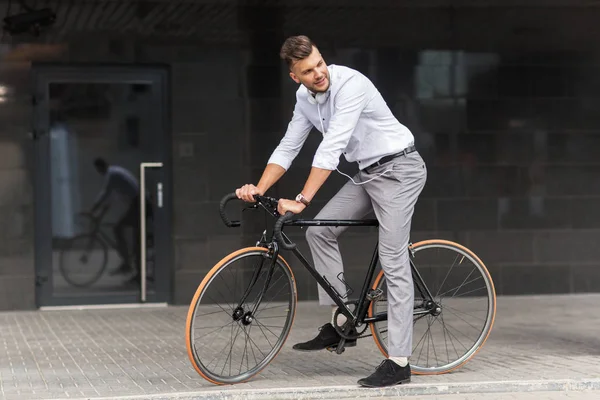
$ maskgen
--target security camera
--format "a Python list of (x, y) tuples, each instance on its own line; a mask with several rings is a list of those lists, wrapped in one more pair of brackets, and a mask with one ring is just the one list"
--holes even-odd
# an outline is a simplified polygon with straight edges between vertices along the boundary
[(4, 30), (11, 34), (17, 34), (27, 32), (32, 32), (37, 35), (39, 35), (41, 28), (52, 25), (56, 19), (56, 15), (50, 8), (43, 8), (45, 9), (32, 10), (19, 14), (8, 16), (3, 19), (4, 23)]

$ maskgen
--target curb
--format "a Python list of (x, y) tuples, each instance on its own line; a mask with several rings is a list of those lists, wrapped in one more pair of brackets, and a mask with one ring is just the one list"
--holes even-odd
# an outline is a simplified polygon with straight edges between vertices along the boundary
[[(219, 390), (138, 395), (111, 397), (109, 398), (115, 400), (132, 400), (141, 399), (164, 400), (186, 400), (199, 399), (222, 400), (266, 400), (333, 399), (356, 398), (386, 398), (404, 396), (433, 395), (489, 393), (542, 392), (600, 390), (600, 379), (564, 379), (562, 380), (505, 381), (470, 382), (429, 384), (413, 384), (382, 388), (368, 388), (345, 386), (304, 387), (276, 388), (271, 389)], [(93, 400), (106, 400), (108, 397), (94, 397)], [(68, 400), (81, 400), (75, 398), (71, 398)]]

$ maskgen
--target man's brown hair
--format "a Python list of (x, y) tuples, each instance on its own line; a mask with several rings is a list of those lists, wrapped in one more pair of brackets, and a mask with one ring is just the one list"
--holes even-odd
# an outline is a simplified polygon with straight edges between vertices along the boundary
[(304, 35), (298, 35), (296, 36), (292, 36), (286, 39), (281, 48), (280, 53), (280, 58), (286, 61), (290, 69), (295, 61), (301, 60), (309, 56), (312, 52), (313, 46), (317, 47), (311, 39)]

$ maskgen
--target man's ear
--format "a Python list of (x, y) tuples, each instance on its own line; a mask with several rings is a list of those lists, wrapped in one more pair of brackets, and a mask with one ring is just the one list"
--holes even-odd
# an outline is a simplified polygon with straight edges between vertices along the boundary
[(292, 72), (289, 73), (289, 74), (292, 80), (293, 80), (297, 83), (298, 83), (299, 85), (300, 81), (296, 75)]

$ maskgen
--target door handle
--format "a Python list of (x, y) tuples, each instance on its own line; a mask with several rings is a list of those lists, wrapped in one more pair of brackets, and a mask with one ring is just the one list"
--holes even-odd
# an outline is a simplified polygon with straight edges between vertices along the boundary
[[(147, 289), (146, 280), (147, 267), (146, 258), (146, 247), (147, 243), (146, 238), (146, 207), (145, 176), (146, 168), (161, 168), (164, 164), (161, 162), (145, 162), (140, 164), (140, 223), (140, 265), (141, 301), (145, 302), (147, 297), (146, 293)], [(162, 183), (160, 183), (160, 188), (157, 201), (162, 208)]]
[(158, 208), (162, 208), (163, 206), (163, 186), (162, 182), (158, 182), (160, 183), (157, 183), (157, 206)]

